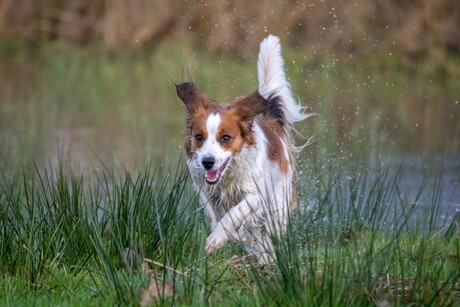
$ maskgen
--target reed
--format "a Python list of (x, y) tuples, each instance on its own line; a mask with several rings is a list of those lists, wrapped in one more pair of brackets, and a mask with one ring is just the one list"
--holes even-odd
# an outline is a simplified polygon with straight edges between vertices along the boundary
[[(311, 162), (304, 166), (307, 175), (300, 177), (302, 205), (293, 213), (287, 233), (280, 240), (274, 240), (276, 259), (273, 263), (261, 266), (245, 258), (243, 248), (236, 244), (228, 244), (217, 256), (205, 257), (203, 251), (204, 241), (208, 232), (203, 211), (189, 185), (183, 163), (179, 160), (176, 165), (165, 167), (150, 164), (142, 171), (117, 174), (111, 169), (95, 170), (91, 179), (80, 176), (64, 166), (53, 172), (37, 166), (32, 176), (20, 175), (0, 182), (0, 267), (4, 281), (0, 287), (2, 305), (63, 303), (75, 305), (139, 304), (141, 293), (155, 281), (160, 291), (150, 297), (150, 304), (200, 305), (204, 304), (305, 305), (433, 304), (448, 305), (458, 303), (460, 287), (458, 227), (451, 233), (445, 232), (451, 224), (443, 224), (439, 214), (445, 206), (440, 180), (427, 179), (420, 183), (420, 192), (407, 196), (399, 180), (404, 174), (403, 168), (361, 169), (356, 176), (356, 169), (342, 170), (334, 163)], [(429, 209), (423, 214), (416, 214), (422, 193), (431, 196), (423, 200)], [(235, 262), (233, 254), (244, 260)]]

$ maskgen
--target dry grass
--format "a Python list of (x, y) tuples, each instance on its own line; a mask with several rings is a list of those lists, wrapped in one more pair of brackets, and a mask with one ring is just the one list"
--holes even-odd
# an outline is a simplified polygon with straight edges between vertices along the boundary
[(254, 52), (261, 38), (268, 33), (273, 33), (287, 38), (292, 47), (308, 49), (317, 54), (328, 52), (332, 54), (345, 53), (355, 56), (365, 55), (383, 49), (397, 49), (406, 53), (410, 62), (423, 55), (440, 59), (447, 52), (459, 50), (460, 9), (456, 0), (378, 1), (349, 1), (317, 0), (288, 2), (266, 0), (255, 2), (241, 1), (224, 1), (196, 2), (192, 1), (102, 0), (92, 1), (78, 0), (62, 1), (54, 0), (24, 1), (4, 0), (0, 6), (0, 35), (7, 37), (20, 37), (36, 43), (58, 39), (62, 39), (85, 45), (101, 42), (110, 49), (151, 46), (170, 37), (192, 37), (203, 48), (225, 52), (241, 57), (246, 57)]

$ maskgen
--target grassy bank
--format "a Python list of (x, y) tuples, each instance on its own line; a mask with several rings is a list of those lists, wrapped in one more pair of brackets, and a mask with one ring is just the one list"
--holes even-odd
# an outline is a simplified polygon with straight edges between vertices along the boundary
[[(404, 191), (400, 182), (403, 170), (346, 171), (334, 164), (323, 165), (318, 162), (306, 165), (300, 181), (302, 206), (295, 212), (288, 233), (276, 245), (277, 260), (272, 265), (260, 266), (249, 261), (235, 262), (229, 261), (233, 255), (244, 257), (243, 249), (237, 245), (228, 245), (216, 256), (204, 258), (203, 247), (208, 231), (203, 213), (187, 182), (183, 162), (174, 167), (151, 166), (136, 174), (128, 172), (116, 177), (110, 169), (94, 170), (91, 181), (64, 168), (52, 173), (38, 167), (32, 176), (17, 176), (0, 182), (0, 270), (3, 280), (0, 286), (0, 301), (2, 305), (52, 305), (57, 304), (88, 305), (139, 304), (143, 291), (150, 286), (150, 303), (186, 305), (220, 304), (229, 305), (345, 305), (392, 304), (441, 305), (458, 304), (460, 289), (460, 244), (457, 228), (443, 222), (441, 207), (452, 200), (442, 198), (442, 187), (437, 180), (428, 185), (421, 181), (419, 192), (411, 196)], [(422, 202), (430, 208), (423, 216), (415, 214)], [(157, 285), (160, 291), (151, 290)]]

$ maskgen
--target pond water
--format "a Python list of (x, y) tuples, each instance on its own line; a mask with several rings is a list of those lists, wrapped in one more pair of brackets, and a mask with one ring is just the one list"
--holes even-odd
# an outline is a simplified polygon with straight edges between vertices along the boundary
[[(406, 156), (401, 162), (404, 166), (400, 182), (401, 190), (406, 193), (408, 198), (417, 201), (412, 205), (416, 206), (413, 219), (421, 220), (420, 217), (424, 217), (434, 212), (436, 220), (435, 223), (441, 229), (445, 229), (455, 220), (460, 228), (460, 155), (450, 157), (435, 156), (428, 159), (425, 157)], [(433, 203), (439, 203), (439, 211), (433, 209)]]
[[(176, 95), (171, 78), (179, 82), (184, 79), (181, 63), (189, 51), (166, 45), (153, 54), (114, 57), (103, 54), (89, 54), (66, 49), (39, 54), (39, 60), (21, 60), (9, 59), (0, 61), (0, 167), (4, 178), (32, 168), (32, 162), (45, 167), (56, 168), (63, 165), (83, 174), (89, 174), (103, 165), (113, 165), (136, 172), (149, 162), (173, 164), (183, 155), (184, 107)], [(307, 156), (313, 159), (330, 156), (350, 164), (361, 156), (370, 170), (381, 161), (386, 165), (403, 166), (400, 186), (405, 196), (412, 200), (426, 178), (425, 189), (415, 205), (417, 214), (427, 214), (437, 179), (442, 187), (440, 195), (443, 211), (439, 215), (439, 224), (444, 219), (449, 223), (459, 211), (460, 197), (460, 89), (454, 77), (418, 74), (411, 70), (381, 69), (368, 63), (361, 67), (355, 63), (333, 64), (320, 64), (300, 55), (286, 53), (287, 72), (296, 95), (318, 115), (297, 127), (305, 135), (314, 137), (314, 144), (306, 148)], [(208, 96), (219, 101), (228, 102), (241, 95), (252, 92), (256, 87), (255, 56), (244, 61), (207, 54), (195, 54), (191, 63), (197, 70), (194, 80)]]

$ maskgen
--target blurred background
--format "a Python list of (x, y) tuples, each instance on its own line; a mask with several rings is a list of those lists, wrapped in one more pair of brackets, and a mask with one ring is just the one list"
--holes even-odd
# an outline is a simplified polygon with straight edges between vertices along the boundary
[(281, 38), (289, 79), (299, 100), (319, 115), (297, 126), (306, 138), (313, 136), (315, 142), (303, 151), (306, 158), (322, 156), (332, 159), (359, 156), (373, 161), (380, 160), (440, 159), (460, 172), (460, 6), (457, 0), (367, 0), (340, 1), (326, 0), (297, 1), (269, 0), (256, 1), (80, 0), (0, 0), (0, 167), (4, 173), (13, 172), (34, 162), (52, 166), (65, 162), (84, 172), (102, 163), (114, 163), (135, 170), (148, 161), (175, 162), (183, 153), (184, 108), (175, 95), (174, 83), (192, 78), (209, 97), (219, 101), (228, 102), (257, 88), (256, 64), (259, 42), (270, 33)]

